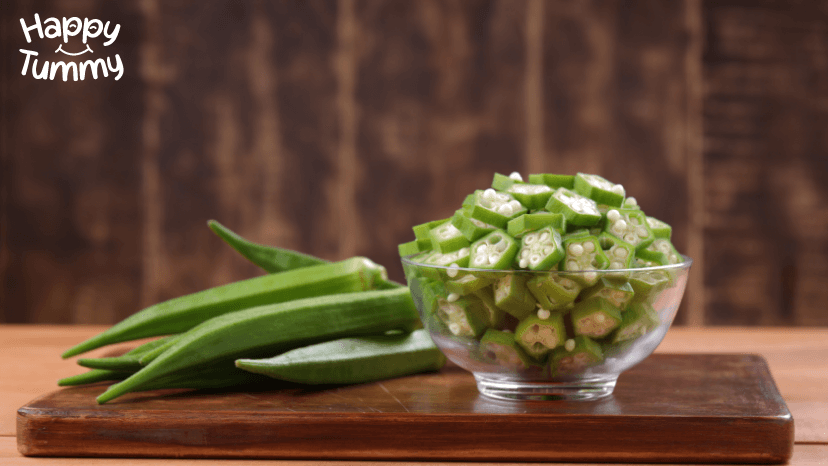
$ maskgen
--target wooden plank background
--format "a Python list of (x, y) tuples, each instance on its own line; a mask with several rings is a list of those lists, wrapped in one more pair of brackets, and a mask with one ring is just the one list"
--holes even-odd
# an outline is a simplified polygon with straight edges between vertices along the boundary
[[(2, 143), (0, 176), (0, 322), (112, 323), (153, 302), (259, 274), (213, 236), (204, 223), (213, 217), (251, 239), (338, 260), (360, 253), (386, 265), (392, 277), (403, 279), (395, 245), (411, 238), (410, 226), (452, 214), (468, 191), (488, 186), (493, 172), (596, 172), (625, 185), (648, 213), (672, 223), (676, 246), (697, 261), (677, 323), (692, 325), (828, 325), (828, 58), (828, 2), (728, 1), (361, 0), (263, 1), (132, 0), (123, 2), (37, 0), (2, 3)], [(25, 41), (19, 21), (33, 22), (35, 12), (42, 17), (89, 17), (121, 24), (120, 35), (102, 56), (121, 56), (124, 78), (77, 81), (39, 81), (21, 74), (24, 47), (50, 60), (59, 39)]]

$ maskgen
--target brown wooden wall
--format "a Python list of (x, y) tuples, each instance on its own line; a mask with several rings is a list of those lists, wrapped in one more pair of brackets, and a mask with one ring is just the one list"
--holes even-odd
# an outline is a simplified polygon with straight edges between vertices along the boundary
[[(696, 260), (678, 322), (693, 325), (828, 325), (828, 124), (828, 1), (720, 1), (368, 0), (259, 1), (133, 0), (120, 2), (37, 0), (2, 3), (2, 160), (0, 164), (0, 322), (112, 323), (151, 303), (258, 273), (212, 235), (204, 222), (213, 217), (251, 239), (336, 259), (362, 254), (386, 265), (394, 278), (403, 279), (395, 245), (412, 238), (410, 226), (452, 214), (467, 192), (489, 185), (493, 172), (596, 172), (625, 185), (648, 213), (673, 224), (675, 245)], [(121, 24), (120, 36), (110, 47), (91, 41), (97, 57), (120, 55), (126, 69), (123, 78), (62, 82), (22, 76), (23, 48), (38, 51), (41, 59), (53, 58), (59, 39), (25, 41), (19, 20), (32, 24), (36, 12), (42, 17), (90, 17)], [(76, 37), (66, 49), (83, 49)]]

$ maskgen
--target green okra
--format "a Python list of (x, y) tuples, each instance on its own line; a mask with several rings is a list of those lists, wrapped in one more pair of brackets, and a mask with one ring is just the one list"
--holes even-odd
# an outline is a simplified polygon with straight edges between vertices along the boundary
[(474, 204), (468, 208), (470, 217), (491, 225), (501, 229), (505, 229), (509, 220), (527, 212), (527, 209), (521, 203), (508, 193), (498, 192), (491, 188), (484, 190), (476, 190)]
[(602, 298), (606, 300), (618, 309), (624, 309), (633, 299), (635, 294), (633, 289), (629, 282), (610, 279), (604, 277), (599, 280), (597, 284), (583, 291), (582, 296), (582, 300), (587, 300), (594, 297)]
[(133, 372), (138, 370), (143, 367), (140, 361), (144, 355), (174, 340), (177, 335), (172, 335), (154, 340), (153, 340), (137, 347), (120, 356), (116, 357), (94, 358), (95, 359), (83, 358), (78, 360), (78, 364), (84, 367), (96, 369), (106, 369), (116, 371), (124, 371)]
[(456, 293), (460, 295), (466, 295), (477, 291), (492, 284), (495, 280), (495, 279), (488, 277), (484, 277), (477, 274), (465, 272), (462, 276), (449, 280), (445, 282), (446, 290), (451, 293)]
[(450, 294), (446, 299), (438, 298), (438, 305), (436, 314), (439, 319), (448, 329), (453, 335), (465, 337), (476, 338), (480, 336), (486, 329), (491, 319), (489, 312), (482, 300), (474, 296), (468, 296), (460, 297), (455, 294)]
[(317, 265), (325, 264), (329, 262), (323, 259), (291, 250), (268, 246), (252, 242), (235, 233), (215, 220), (209, 220), (208, 225), (211, 230), (234, 249), (249, 260), (269, 273), (277, 273)]
[(430, 230), (430, 237), (433, 248), (443, 254), (453, 252), (463, 248), (467, 248), (470, 244), (469, 240), (465, 238), (462, 232), (450, 222), (446, 222)]
[(495, 364), (502, 367), (518, 370), (524, 370), (530, 368), (533, 364), (530, 358), (515, 340), (513, 333), (492, 329), (488, 329), (482, 337), (480, 341), (479, 349), (482, 359), (486, 362)]
[(646, 219), (648, 225), (656, 238), (661, 238), (665, 239), (670, 240), (671, 236), (672, 227), (668, 224), (660, 220), (650, 216), (647, 216)]
[(145, 308), (99, 334), (67, 350), (62, 357), (67, 358), (106, 345), (142, 338), (183, 332), (212, 317), (252, 307), (323, 295), (367, 290), (387, 279), (385, 268), (363, 257), (356, 257), (335, 263), (312, 266), (236, 282), (170, 300)]
[[(633, 245), (606, 232), (602, 232), (598, 237), (600, 243), (609, 262), (608, 269), (627, 269), (632, 267), (632, 263), (636, 253), (636, 249)], [(612, 276), (620, 275), (624, 273), (619, 272), (618, 274), (613, 274)]]
[(574, 191), (584, 196), (593, 200), (598, 204), (602, 204), (614, 207), (622, 207), (625, 197), (625, 190), (622, 185), (613, 183), (598, 175), (579, 173), (575, 176), (574, 183)]
[(431, 230), (436, 227), (443, 224), (447, 223), (451, 219), (439, 219), (441, 220), (436, 220), (417, 225), (412, 228), (416, 238), (422, 240), (428, 240), (430, 243), (431, 237)]
[(523, 236), (521, 240), (521, 246), (516, 258), (519, 267), (534, 270), (548, 270), (557, 265), (566, 254), (564, 251), (561, 237), (559, 232), (551, 227), (546, 227), (537, 231), (528, 233)]
[(645, 248), (639, 250), (637, 254), (641, 259), (654, 262), (659, 265), (668, 265), (677, 264), (683, 261), (682, 257), (668, 239), (660, 238), (656, 238), (652, 243)]
[(646, 303), (634, 303), (625, 310), (622, 315), (622, 320), (619, 326), (613, 333), (611, 340), (612, 344), (636, 339), (648, 333), (656, 328), (660, 323), (659, 317), (650, 304)]
[(237, 359), (234, 366), (243, 370), (286, 381), (307, 384), (347, 384), (364, 383), (423, 372), (440, 370), (446, 362), (446, 358), (434, 344), (425, 330), (417, 330), (408, 334), (372, 336), (357, 338), (346, 338), (298, 348), (268, 359)]
[(620, 309), (616, 307), (610, 302), (600, 297), (595, 297), (576, 303), (570, 314), (574, 332), (576, 335), (600, 338), (607, 335), (620, 325), (622, 318)]
[(607, 212), (606, 217), (607, 220), (604, 231), (634, 246), (636, 250), (640, 250), (646, 247), (654, 241), (655, 237), (647, 222), (646, 217), (642, 211), (633, 209), (612, 209)]
[(579, 282), (586, 287), (594, 285), (598, 281), (599, 275), (597, 271), (606, 268), (609, 263), (609, 260), (603, 251), (600, 243), (597, 237), (592, 235), (585, 235), (578, 233), (564, 236), (563, 245), (567, 255), (560, 261), (560, 269), (569, 272), (583, 272), (571, 274), (571, 278)]
[(423, 251), (418, 240), (414, 240), (409, 242), (398, 244), (398, 252), (401, 257), (404, 257), (418, 253)]
[(469, 216), (469, 211), (466, 209), (459, 209), (451, 219), (451, 223), (459, 230), (468, 241), (475, 241), (497, 229), (495, 226), (483, 222)]
[(523, 205), (529, 209), (534, 210), (543, 209), (547, 203), (554, 190), (545, 184), (538, 184), (516, 183), (504, 191), (510, 194)]
[(560, 232), (565, 230), (566, 225), (564, 216), (560, 213), (554, 213), (539, 211), (537, 212), (522, 215), (511, 220), (507, 224), (507, 233), (514, 238), (520, 238), (527, 233), (541, 229), (548, 226), (553, 228)]
[(472, 244), (470, 248), (470, 257), (469, 266), (474, 268), (485, 269), (501, 269), (508, 268), (518, 251), (519, 247), (517, 241), (502, 230), (495, 230), (495, 231), (483, 237)]
[(593, 200), (576, 193), (565, 188), (558, 188), (551, 196), (544, 210), (554, 213), (562, 213), (566, 219), (567, 225), (588, 227), (596, 224), (603, 218), (597, 207), (597, 203)]
[(120, 371), (105, 369), (93, 369), (84, 373), (60, 379), (58, 382), (58, 386), (72, 386), (88, 384), (106, 381), (124, 380), (135, 372), (133, 371)]
[(526, 287), (529, 276), (514, 274), (508, 274), (500, 278), (493, 284), (494, 290), (494, 300), (497, 307), (512, 315), (518, 319), (523, 319), (535, 310), (537, 303), (533, 296)]
[(535, 298), (540, 306), (545, 309), (552, 310), (564, 310), (570, 307), (579, 294), (582, 288), (580, 284), (571, 278), (557, 274), (551, 274), (547, 276), (541, 275), (533, 277), (527, 281), (526, 286), (529, 291)]
[(504, 325), (505, 317), (505, 312), (496, 306), (494, 299), (493, 290), (491, 286), (487, 286), (474, 292), (473, 294), (482, 301), (488, 313), (488, 327), (493, 328), (499, 328)]
[(536, 315), (530, 315), (520, 321), (515, 331), (514, 337), (517, 342), (528, 354), (538, 360), (542, 359), (558, 346), (563, 344), (566, 337), (566, 333), (562, 314), (555, 312), (551, 312), (544, 309), (539, 309)]
[(340, 294), (300, 299), (282, 303), (251, 308), (212, 318), (183, 333), (177, 343), (143, 368), (125, 380), (112, 386), (98, 398), (98, 403), (105, 403), (126, 393), (142, 390), (166, 377), (205, 367), (215, 370), (233, 369), (233, 361), (242, 358), (259, 358), (298, 347), (339, 338), (376, 334), (395, 329), (412, 332), (419, 324), (419, 319), (408, 288), (398, 288), (390, 290)]
[(574, 175), (550, 174), (530, 174), (528, 177), (528, 182), (534, 184), (544, 184), (554, 189), (560, 188), (573, 189), (575, 177)]
[(491, 187), (496, 190), (501, 191), (506, 191), (516, 183), (520, 184), (523, 183), (518, 177), (507, 176), (499, 173), (494, 173), (493, 180)]
[(598, 343), (586, 336), (578, 336), (574, 338), (566, 340), (562, 346), (553, 351), (549, 358), (549, 363), (550, 373), (554, 376), (566, 376), (575, 375), (603, 361), (604, 357), (601, 347)]
[(173, 338), (172, 338), (160, 345), (150, 350), (139, 356), (139, 363), (142, 367), (148, 365), (149, 363), (175, 344), (180, 336), (180, 334)]

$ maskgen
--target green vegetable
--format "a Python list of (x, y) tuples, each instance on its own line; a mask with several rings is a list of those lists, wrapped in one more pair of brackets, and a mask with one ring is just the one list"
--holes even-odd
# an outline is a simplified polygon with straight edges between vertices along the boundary
[(546, 206), (546, 210), (553, 213), (562, 213), (566, 219), (567, 224), (583, 226), (589, 226), (594, 225), (600, 221), (602, 217), (601, 213), (598, 209), (595, 201), (569, 190), (565, 188), (558, 188), (551, 196)]
[(570, 313), (575, 335), (590, 336), (590, 337), (599, 338), (606, 336), (621, 323), (622, 318), (620, 310), (608, 301), (600, 297), (594, 297), (577, 303)]
[(480, 299), (473, 296), (460, 297), (455, 294), (450, 294), (446, 299), (438, 298), (437, 312), (437, 316), (454, 336), (462, 336), (474, 338), (479, 337), (486, 329), (490, 321), (489, 311)]
[(525, 207), (511, 195), (506, 193), (496, 191), (492, 188), (484, 190), (479, 190), (475, 192), (474, 204), (470, 208), (470, 217), (502, 229), (506, 227), (509, 220), (527, 212), (527, 208)]
[(552, 227), (547, 227), (535, 232), (531, 232), (524, 235), (521, 241), (521, 247), (517, 255), (520, 268), (528, 268), (532, 270), (548, 270), (557, 265), (560, 260), (564, 258), (565, 254), (560, 233)]
[(445, 363), (445, 357), (433, 343), (425, 330), (417, 330), (409, 334), (373, 336), (341, 339), (295, 349), (268, 359), (239, 359), (235, 361), (235, 366), (243, 370), (282, 380), (306, 384), (349, 384), (370, 382), (422, 372), (439, 370)]
[(519, 238), (529, 232), (538, 230), (545, 227), (549, 226), (559, 231), (563, 231), (566, 227), (564, 215), (560, 213), (552, 213), (540, 211), (535, 213), (525, 214), (509, 221), (507, 225), (507, 233), (515, 238)]
[(644, 248), (654, 241), (655, 237), (648, 224), (646, 218), (642, 211), (629, 209), (612, 209), (606, 213), (607, 222), (605, 226), (605, 231), (610, 234), (634, 246), (636, 250), (640, 250)]
[(528, 280), (526, 285), (528, 290), (535, 298), (540, 306), (545, 309), (552, 310), (563, 310), (569, 308), (581, 291), (581, 285), (572, 279), (558, 274), (552, 274), (550, 275), (538, 275)]
[(561, 314), (556, 312), (552, 313), (547, 310), (540, 309), (536, 315), (531, 315), (522, 320), (518, 325), (515, 331), (515, 339), (518, 343), (528, 354), (536, 359), (540, 360), (558, 346), (563, 344), (566, 337), (563, 318)]
[(526, 287), (526, 283), (529, 277), (521, 274), (508, 274), (498, 279), (494, 285), (494, 300), (497, 307), (512, 315), (518, 319), (523, 319), (535, 310), (537, 304), (534, 298)]
[(563, 346), (556, 349), (549, 358), (550, 373), (554, 376), (560, 376), (580, 373), (584, 370), (603, 361), (603, 353), (599, 344), (590, 338), (583, 336), (578, 336), (566, 341)]
[(95, 383), (105, 381), (122, 380), (135, 373), (130, 371), (119, 371), (103, 369), (93, 369), (84, 373), (64, 378), (58, 381), (58, 386), (74, 386)]
[(498, 269), (507, 268), (511, 263), (518, 251), (518, 245), (517, 241), (502, 230), (495, 230), (472, 244), (470, 250), (470, 267), (484, 269)]
[(261, 305), (284, 302), (309, 297), (348, 292), (365, 291), (387, 279), (385, 268), (365, 258), (356, 257), (335, 263), (312, 266), (236, 282), (177, 298), (151, 306), (127, 318), (98, 335), (66, 351), (62, 357), (67, 358), (105, 345), (147, 337), (183, 332), (208, 319), (222, 314)]
[(85, 367), (97, 369), (103, 369), (132, 372), (136, 371), (143, 367), (140, 361), (141, 357), (159, 347), (162, 347), (174, 340), (177, 335), (170, 336), (153, 340), (137, 347), (118, 357), (110, 357), (90, 359), (79, 359), (78, 364)]
[(610, 261), (604, 253), (597, 237), (590, 235), (582, 235), (577, 233), (563, 238), (563, 245), (566, 252), (566, 256), (561, 262), (560, 268), (565, 271), (572, 272), (585, 272), (572, 274), (571, 278), (586, 286), (594, 285), (599, 280), (599, 274), (595, 271), (606, 268)]
[(597, 202), (595, 203), (615, 207), (621, 207), (624, 201), (625, 195), (625, 188), (621, 185), (610, 182), (604, 178), (597, 175), (579, 173), (575, 176), (574, 183), (574, 191)]
[(247, 240), (213, 219), (207, 222), (211, 230), (233, 248), (249, 260), (269, 273), (275, 273), (329, 263), (326, 260), (291, 250), (258, 244)]
[(112, 386), (98, 398), (98, 403), (105, 403), (126, 393), (142, 390), (164, 377), (190, 370), (207, 367), (218, 369), (231, 366), (236, 358), (258, 358), (302, 346), (339, 338), (375, 334), (395, 329), (412, 332), (420, 323), (408, 288), (399, 288), (391, 290), (340, 294), (302, 299), (276, 304), (251, 308), (212, 318), (184, 333), (174, 345), (142, 369), (125, 380)]
[(480, 344), (480, 351), (482, 358), (485, 362), (493, 363), (503, 367), (519, 370), (524, 370), (529, 368), (533, 363), (517, 342), (516, 342), (512, 333), (492, 329), (488, 329), (481, 339)]

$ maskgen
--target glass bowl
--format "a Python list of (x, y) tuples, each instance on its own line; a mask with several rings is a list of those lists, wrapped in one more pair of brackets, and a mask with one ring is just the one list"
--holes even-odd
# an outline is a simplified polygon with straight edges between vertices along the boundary
[(499, 399), (536, 400), (591, 400), (611, 395), (620, 374), (648, 357), (662, 341), (675, 316), (684, 292), (692, 260), (684, 255), (680, 264), (628, 269), (566, 271), (491, 270), (427, 265), (415, 262), (416, 255), (401, 258), (408, 284), (422, 321), (435, 343), (452, 362), (473, 373), (480, 394)]

